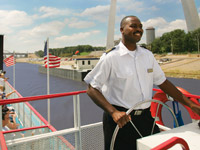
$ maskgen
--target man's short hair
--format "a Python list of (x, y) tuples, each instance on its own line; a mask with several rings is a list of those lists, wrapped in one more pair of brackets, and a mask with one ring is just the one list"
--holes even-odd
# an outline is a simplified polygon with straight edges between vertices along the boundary
[(3, 108), (2, 111), (2, 120), (5, 120), (5, 116), (9, 111), (8, 107), (7, 106)]
[(122, 28), (123, 27), (125, 23), (127, 18), (134, 17), (139, 18), (137, 16), (129, 15), (130, 16), (126, 16), (121, 20), (120, 24), (120, 28)]

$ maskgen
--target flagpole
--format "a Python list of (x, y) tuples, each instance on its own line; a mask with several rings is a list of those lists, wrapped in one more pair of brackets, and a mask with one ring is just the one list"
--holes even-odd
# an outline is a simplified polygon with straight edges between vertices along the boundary
[[(47, 95), (51, 94), (50, 93), (50, 85), (49, 80), (50, 82), (49, 68), (49, 38), (47, 38)], [(47, 103), (48, 107), (47, 105), (48, 114), (47, 112), (48, 116), (48, 122), (50, 125), (50, 99), (48, 99), (48, 105)]]
[(15, 90), (15, 51), (13, 51), (13, 58), (14, 56), (13, 61), (13, 65), (14, 63), (13, 68), (13, 86)]

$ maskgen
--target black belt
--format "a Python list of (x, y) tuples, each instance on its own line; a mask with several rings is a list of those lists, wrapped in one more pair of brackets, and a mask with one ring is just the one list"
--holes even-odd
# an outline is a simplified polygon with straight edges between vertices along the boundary
[[(130, 115), (138, 116), (143, 114), (147, 112), (150, 112), (150, 107), (149, 107), (145, 109), (141, 109), (133, 110), (131, 111)], [(127, 111), (129, 110), (125, 108), (120, 106), (113, 105), (117, 110), (126, 112)]]

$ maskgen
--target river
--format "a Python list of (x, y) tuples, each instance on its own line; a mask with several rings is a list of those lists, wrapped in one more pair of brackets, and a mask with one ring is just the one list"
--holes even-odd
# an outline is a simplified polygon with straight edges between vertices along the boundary
[[(38, 72), (38, 64), (18, 63), (15, 66), (15, 88), (23, 97), (39, 95), (45, 95), (47, 92), (47, 78), (46, 74), (42, 74)], [(73, 103), (71, 95), (70, 97), (67, 97), (51, 99), (51, 124), (58, 130), (73, 127)], [(102, 119), (102, 110), (94, 104), (86, 94), (80, 94), (81, 116), (81, 124), (84, 125), (101, 121)], [(75, 81), (58, 77), (50, 76), (50, 94), (56, 93), (60, 93), (69, 92), (75, 91), (86, 90), (87, 86), (84, 82)], [(183, 88), (192, 94), (200, 95), (200, 80), (193, 79), (173, 78), (168, 78), (171, 82), (178, 86)], [(42, 100), (40, 101), (29, 102), (46, 120), (47, 118), (47, 100)], [(13, 67), (5, 67), (4, 65), (4, 70), (7, 72), (5, 76), (11, 78), (8, 80), (11, 85), (13, 84)], [(167, 116), (169, 114), (164, 111), (163, 119), (165, 124), (170, 127), (173, 126), (173, 121), (172, 116), (170, 122)], [(183, 111), (182, 112), (184, 123), (188, 123), (191, 122), (189, 115), (184, 108), (180, 106)]]

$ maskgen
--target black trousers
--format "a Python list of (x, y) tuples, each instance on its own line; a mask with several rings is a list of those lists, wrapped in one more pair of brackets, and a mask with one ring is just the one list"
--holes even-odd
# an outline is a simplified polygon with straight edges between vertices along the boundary
[[(129, 121), (123, 128), (119, 129), (119, 130), (116, 137), (114, 146), (114, 150), (135, 150), (137, 149), (136, 140), (139, 138), (141, 138), (137, 131), (135, 129)], [(150, 108), (149, 108), (142, 110), (142, 114), (138, 115), (134, 115), (135, 111), (133, 110), (130, 115), (133, 123), (137, 128), (143, 137), (146, 136), (151, 135), (151, 133), (153, 125), (154, 120), (151, 115)], [(115, 129), (117, 124), (114, 122), (112, 118), (108, 113), (104, 112), (103, 118), (103, 122), (104, 140), (104, 144), (105, 150), (110, 150), (110, 145), (113, 133)], [(128, 111), (125, 108), (117, 106), (114, 105), (115, 108), (120, 111)], [(155, 134), (156, 133), (160, 132), (160, 131), (157, 125), (155, 125), (153, 133)]]

